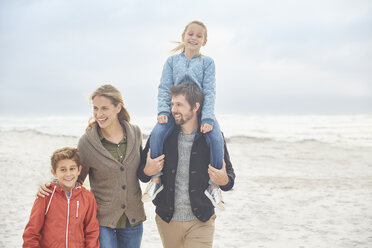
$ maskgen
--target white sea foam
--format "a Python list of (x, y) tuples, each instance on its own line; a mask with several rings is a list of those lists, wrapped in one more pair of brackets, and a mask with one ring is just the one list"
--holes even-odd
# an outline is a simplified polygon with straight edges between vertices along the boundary
[[(372, 115), (343, 116), (310, 116), (306, 115), (292, 116), (247, 116), (223, 115), (218, 117), (218, 120), (225, 137), (230, 140), (266, 140), (296, 142), (307, 141), (315, 141), (336, 144), (345, 144), (361, 146), (372, 146)], [(84, 131), (87, 125), (89, 116), (82, 116), (80, 117), (55, 117), (33, 118), (0, 118), (0, 131), (34, 131), (44, 134), (79, 137)], [(145, 137), (149, 135), (156, 122), (155, 118), (151, 117), (138, 117), (132, 118), (132, 123), (137, 124), (141, 129)]]

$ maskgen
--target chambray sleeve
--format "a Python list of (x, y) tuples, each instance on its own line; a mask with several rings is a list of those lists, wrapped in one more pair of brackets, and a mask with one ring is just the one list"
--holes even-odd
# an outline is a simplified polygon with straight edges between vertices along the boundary
[(173, 56), (169, 57), (164, 65), (160, 82), (158, 89), (158, 116), (161, 115), (166, 115), (170, 118), (171, 112), (171, 98), (169, 90), (174, 85), (173, 78)]
[(214, 125), (215, 119), (214, 111), (215, 99), (216, 92), (215, 73), (215, 65), (213, 59), (209, 58), (205, 58), (204, 65), (204, 76), (202, 84), (202, 89), (204, 96), (204, 102), (202, 110), (202, 116), (201, 118), (202, 124), (207, 123), (213, 125)]

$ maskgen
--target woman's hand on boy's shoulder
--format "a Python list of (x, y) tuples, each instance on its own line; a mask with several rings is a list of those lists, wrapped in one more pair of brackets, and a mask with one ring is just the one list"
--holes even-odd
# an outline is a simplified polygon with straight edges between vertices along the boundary
[(42, 184), (39, 188), (36, 196), (38, 197), (42, 197), (44, 198), (45, 196), (49, 196), (49, 193), (52, 193), (52, 189), (51, 191), (48, 187), (52, 184), (50, 183), (44, 183), (46, 184)]

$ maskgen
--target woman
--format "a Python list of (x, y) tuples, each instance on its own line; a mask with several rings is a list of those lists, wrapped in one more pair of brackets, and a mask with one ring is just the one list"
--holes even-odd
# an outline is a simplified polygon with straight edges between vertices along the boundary
[[(142, 136), (140, 129), (136, 126), (129, 123), (130, 117), (124, 106), (123, 100), (119, 91), (113, 85), (103, 85), (96, 90), (90, 98), (93, 104), (93, 116), (86, 130), (86, 133), (79, 139), (78, 148), (80, 152), (83, 169), (78, 179), (82, 184), (88, 174), (90, 182), (91, 189), (96, 199), (98, 208), (97, 217), (99, 222), (100, 228), (99, 240), (102, 247), (122, 247), (139, 248), (141, 243), (143, 228), (142, 222), (146, 219), (141, 196), (142, 194), (136, 173), (141, 159), (140, 152), (141, 152)], [(47, 184), (39, 189), (39, 196), (51, 191), (46, 188)]]

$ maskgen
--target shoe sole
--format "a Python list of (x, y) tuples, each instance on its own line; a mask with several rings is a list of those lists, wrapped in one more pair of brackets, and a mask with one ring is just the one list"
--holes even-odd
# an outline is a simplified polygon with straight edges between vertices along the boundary
[[(206, 190), (205, 189), (204, 193), (211, 202), (214, 207), (219, 209), (223, 211), (227, 208), (225, 206), (221, 206), (214, 201), (212, 195)], [(224, 203), (221, 202), (221, 204), (225, 205), (224, 204)]]
[(143, 194), (141, 199), (143, 203), (144, 202), (148, 202), (154, 200), (159, 192), (164, 188), (162, 184), (157, 191), (156, 191), (152, 197), (147, 193)]

